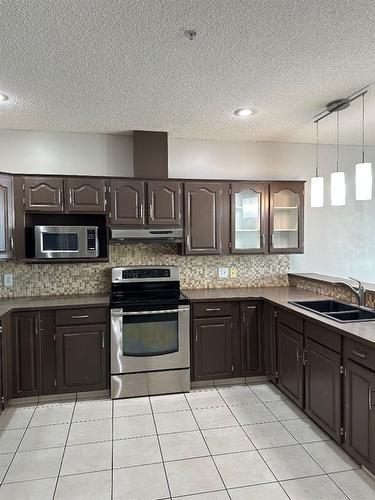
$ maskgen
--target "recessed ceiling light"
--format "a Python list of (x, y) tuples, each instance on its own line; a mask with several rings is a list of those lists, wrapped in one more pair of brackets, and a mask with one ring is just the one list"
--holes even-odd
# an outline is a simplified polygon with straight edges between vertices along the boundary
[(251, 116), (254, 112), (254, 111), (248, 108), (242, 108), (234, 111), (234, 114), (240, 117), (246, 117)]
[(10, 98), (5, 94), (0, 92), (0, 102), (6, 101)]

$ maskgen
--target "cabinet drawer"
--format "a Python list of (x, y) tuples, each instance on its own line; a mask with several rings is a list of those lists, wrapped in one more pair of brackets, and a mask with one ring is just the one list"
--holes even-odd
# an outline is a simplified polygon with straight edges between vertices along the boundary
[(341, 335), (337, 334), (326, 328), (322, 326), (318, 325), (314, 323), (306, 322), (305, 325), (305, 333), (307, 337), (322, 345), (331, 349), (339, 353), (343, 352), (342, 351), (341, 344)]
[(370, 369), (375, 371), (375, 347), (373, 348), (367, 346), (359, 342), (345, 338), (344, 341), (344, 354), (346, 358), (349, 358), (358, 363)]
[(282, 323), (292, 329), (300, 333), (303, 333), (303, 319), (293, 313), (291, 313), (282, 309), (278, 309), (277, 311), (277, 315), (278, 321)]
[(88, 308), (66, 309), (60, 309), (56, 311), (56, 325), (58, 326), (86, 324), (95, 324), (106, 323), (107, 319), (107, 310), (104, 306), (99, 308)]
[(203, 303), (195, 303), (193, 306), (193, 313), (194, 317), (209, 317), (226, 316), (230, 316), (232, 313), (232, 307), (231, 302), (205, 302)]

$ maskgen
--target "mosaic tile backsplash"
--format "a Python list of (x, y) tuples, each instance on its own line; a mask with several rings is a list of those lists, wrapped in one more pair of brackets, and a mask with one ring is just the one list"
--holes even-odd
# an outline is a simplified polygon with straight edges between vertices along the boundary
[[(106, 293), (110, 292), (110, 271), (112, 267), (132, 265), (176, 265), (180, 267), (181, 284), (183, 288), (255, 287), (256, 286), (288, 286), (289, 257), (285, 255), (192, 256), (178, 256), (176, 245), (169, 244), (110, 245), (110, 261), (106, 263), (66, 264), (26, 264), (20, 261), (10, 261), (0, 263), (0, 277), (5, 273), (13, 273), (13, 287), (3, 287), (3, 281), (0, 279), (0, 298), (59, 295)], [(237, 272), (236, 278), (220, 279), (218, 273), (218, 266), (222, 267), (235, 268)]]
[[(355, 295), (346, 288), (322, 281), (296, 276), (289, 276), (289, 282), (290, 286), (293, 286), (314, 292), (350, 302), (357, 303)], [(366, 306), (375, 309), (375, 292), (367, 291), (366, 294)]]

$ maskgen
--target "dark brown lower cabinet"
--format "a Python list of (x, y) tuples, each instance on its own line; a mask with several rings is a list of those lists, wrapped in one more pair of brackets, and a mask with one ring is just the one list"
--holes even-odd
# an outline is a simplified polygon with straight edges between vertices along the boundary
[(347, 451), (356, 461), (365, 466), (373, 473), (375, 473), (375, 373), (372, 371), (349, 360), (345, 360), (345, 367), (346, 369), (344, 402), (345, 408), (344, 419), (345, 434), (344, 445)]
[(194, 380), (209, 380), (217, 378), (229, 378), (232, 374), (232, 354), (231, 350), (232, 340), (232, 317), (219, 317), (217, 318), (211, 318), (195, 319), (193, 322), (193, 336)]
[(41, 393), (42, 385), (42, 372), (41, 343), (39, 331), (39, 311), (30, 311), (26, 312), (13, 313), (12, 332), (12, 397), (25, 397), (37, 395)]
[(264, 357), (264, 367), (266, 375), (268, 375), (275, 384), (277, 377), (277, 353), (276, 330), (275, 307), (268, 303), (263, 303), (263, 335)]
[(293, 401), (302, 408), (303, 406), (303, 366), (302, 362), (303, 346), (303, 335), (293, 330), (282, 323), (278, 322), (277, 327), (278, 359), (278, 384), (280, 389)]
[(340, 372), (341, 362), (341, 355), (307, 338), (305, 344), (304, 356), (305, 374), (305, 411), (312, 419), (330, 435), (339, 442), (341, 441), (341, 376)]
[(106, 325), (92, 325), (60, 327), (56, 328), (56, 344), (57, 392), (72, 392), (84, 390), (98, 390), (107, 388), (107, 355), (108, 351), (106, 329)]
[(243, 362), (243, 376), (255, 376), (263, 373), (262, 352), (260, 329), (260, 312), (259, 304), (251, 302), (241, 302), (240, 306), (241, 320), (241, 327)]

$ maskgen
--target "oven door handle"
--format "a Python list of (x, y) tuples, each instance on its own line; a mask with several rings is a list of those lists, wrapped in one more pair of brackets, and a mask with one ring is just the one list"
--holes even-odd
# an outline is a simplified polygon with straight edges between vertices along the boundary
[(177, 313), (185, 311), (189, 311), (189, 307), (185, 307), (187, 308), (175, 309), (162, 310), (144, 311), (127, 311), (119, 313), (112, 312), (110, 316), (114, 317), (131, 316), (148, 315), (169, 314), (167, 313)]

